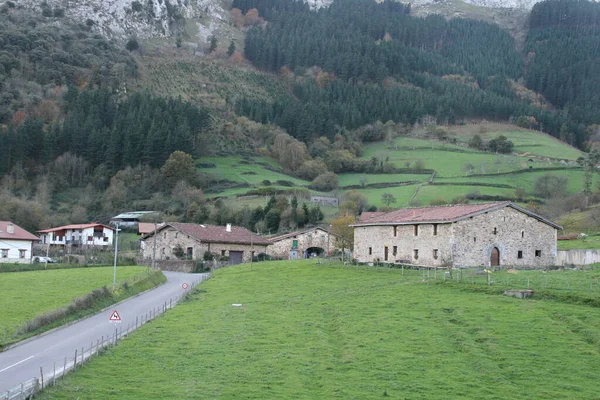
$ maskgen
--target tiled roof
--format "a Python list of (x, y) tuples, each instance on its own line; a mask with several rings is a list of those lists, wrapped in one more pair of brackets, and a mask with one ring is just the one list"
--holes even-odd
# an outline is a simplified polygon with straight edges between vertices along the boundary
[(385, 214), (385, 212), (364, 212), (360, 214), (360, 221), (362, 222), (381, 215)]
[(273, 237), (269, 238), (270, 242), (275, 242), (295, 236), (300, 235), (304, 233), (312, 231), (316, 229), (319, 230), (329, 233), (333, 236), (333, 234), (332, 234), (325, 229), (320, 227), (313, 227), (311, 228), (310, 228), (298, 231), (292, 232), (286, 234)]
[(138, 227), (138, 233), (143, 235), (145, 234), (152, 233), (155, 229), (156, 228), (157, 229), (163, 225), (164, 225), (164, 223), (160, 223), (155, 225), (154, 223), (139, 222)]
[[(39, 238), (20, 227), (14, 224), (9, 221), (0, 221), (0, 239), (26, 240), (37, 241), (39, 240)], [(13, 233), (9, 233), (8, 225), (12, 225), (13, 229)]]
[(98, 226), (101, 226), (108, 229), (113, 230), (115, 229), (112, 227), (97, 223), (92, 223), (88, 224), (74, 224), (63, 226), (37, 231), (39, 233), (45, 233), (64, 230), (74, 230), (85, 229)]
[[(243, 244), (270, 245), (270, 241), (242, 227), (232, 226), (231, 232), (227, 232), (226, 227), (222, 226), (205, 225), (185, 223), (165, 223), (158, 231), (162, 230), (169, 226), (174, 228), (179, 231), (194, 237), (202, 242)], [(141, 238), (145, 239), (153, 235), (153, 231)]]
[(562, 229), (560, 226), (544, 218), (518, 206), (510, 202), (497, 202), (493, 203), (441, 206), (418, 208), (407, 208), (392, 211), (375, 216), (367, 220), (363, 220), (351, 226), (387, 225), (396, 224), (435, 223), (443, 223), (454, 222), (468, 217), (502, 208), (508, 206), (526, 214), (558, 229)]

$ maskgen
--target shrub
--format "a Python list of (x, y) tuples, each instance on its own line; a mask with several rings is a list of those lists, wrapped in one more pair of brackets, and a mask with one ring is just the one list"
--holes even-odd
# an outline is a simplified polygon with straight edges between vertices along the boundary
[(129, 51), (134, 51), (138, 49), (139, 48), (139, 44), (137, 40), (135, 38), (131, 38), (126, 44), (126, 49)]
[(310, 186), (313, 189), (321, 191), (330, 191), (336, 189), (338, 185), (339, 176), (332, 172), (327, 172), (320, 175), (313, 180)]

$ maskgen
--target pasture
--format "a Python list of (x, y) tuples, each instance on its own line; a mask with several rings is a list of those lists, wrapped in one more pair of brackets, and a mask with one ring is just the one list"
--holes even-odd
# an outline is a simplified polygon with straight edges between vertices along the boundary
[(418, 271), (381, 268), (349, 267), (337, 264), (317, 264), (313, 259), (295, 262), (276, 262), (241, 265), (216, 271), (214, 278), (204, 283), (181, 305), (138, 331), (41, 395), (42, 399), (104, 398), (137, 399), (141, 398), (350, 399), (408, 398), (444, 399), (451, 398), (596, 398), (600, 356), (600, 310), (593, 307), (541, 300), (523, 300), (460, 289), (458, 284), (433, 284)]
[[(112, 287), (113, 275), (113, 267), (95, 267), (91, 268), (61, 269), (40, 271), (5, 273), (0, 273), (0, 292), (2, 296), (2, 307), (0, 311), (0, 335), (10, 334), (23, 323), (49, 311), (66, 306), (73, 298), (85, 295), (93, 290), (103, 286)], [(145, 272), (147, 268), (142, 266), (129, 266), (127, 267), (117, 267), (117, 283), (128, 280)]]

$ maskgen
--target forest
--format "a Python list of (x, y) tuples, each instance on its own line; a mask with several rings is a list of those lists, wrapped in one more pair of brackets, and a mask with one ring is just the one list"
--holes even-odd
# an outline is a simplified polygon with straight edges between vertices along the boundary
[[(365, 0), (334, 1), (329, 8), (312, 11), (304, 3), (291, 0), (268, 2), (260, 0), (234, 0), (233, 7), (245, 11), (255, 7), (268, 22), (247, 32), (244, 55), (255, 65), (269, 71), (294, 74), (289, 83), (298, 102), (283, 96), (273, 104), (240, 98), (235, 105), (236, 112), (262, 122), (274, 122), (301, 140), (311, 142), (316, 132), (332, 138), (338, 126), (353, 128), (381, 119), (412, 124), (425, 115), (433, 116), (441, 123), (457, 123), (466, 118), (483, 118), (502, 120), (533, 116), (535, 127), (582, 148), (586, 139), (585, 125), (597, 123), (598, 114), (594, 112), (597, 63), (595, 61), (600, 47), (594, 35), (584, 39), (587, 31), (594, 31), (593, 18), (577, 19), (591, 10), (589, 1), (549, 1), (538, 3), (532, 13), (532, 27), (526, 42), (527, 58), (520, 53), (513, 38), (495, 24), (460, 18), (448, 20), (436, 15), (419, 18), (410, 15), (410, 5), (387, 1), (381, 3)], [(548, 109), (518, 96), (514, 87), (515, 81), (525, 81), (529, 87), (548, 95), (550, 101), (563, 110)], [(563, 8), (573, 15), (568, 24), (552, 27), (552, 16), (561, 14)], [(553, 41), (543, 41), (543, 34), (553, 36)], [(573, 39), (578, 42), (576, 46), (568, 45)], [(556, 47), (565, 48), (564, 52), (556, 51)], [(556, 58), (561, 62), (547, 63)]]

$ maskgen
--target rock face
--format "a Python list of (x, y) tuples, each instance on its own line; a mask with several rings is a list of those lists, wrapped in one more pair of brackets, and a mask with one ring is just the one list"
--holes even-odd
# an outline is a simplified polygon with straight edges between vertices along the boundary
[(223, 8), (221, 0), (78, 0), (46, 0), (46, 6), (41, 1), (33, 0), (23, 0), (18, 4), (41, 13), (43, 6), (52, 10), (63, 9), (65, 16), (95, 26), (103, 35), (113, 38), (124, 38), (132, 36), (144, 38), (173, 36), (183, 25), (186, 19), (226, 20), (230, 13)]

